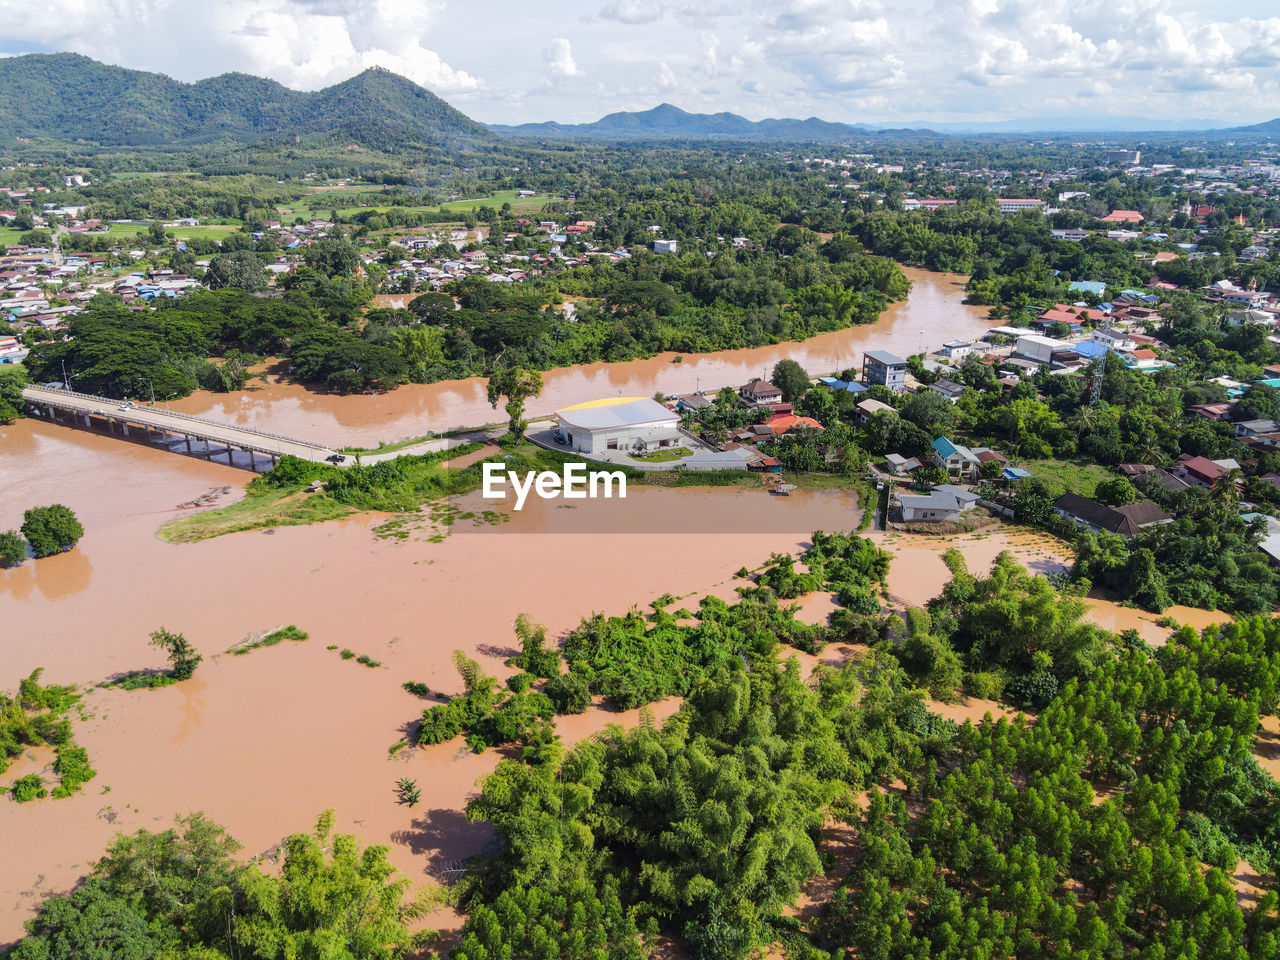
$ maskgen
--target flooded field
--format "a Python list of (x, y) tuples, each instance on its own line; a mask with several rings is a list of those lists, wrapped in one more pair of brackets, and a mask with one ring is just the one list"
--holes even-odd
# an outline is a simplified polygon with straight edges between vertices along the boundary
[[(906, 355), (937, 346), (944, 340), (979, 336), (993, 325), (986, 317), (987, 308), (962, 304), (965, 276), (904, 267), (914, 286), (908, 300), (892, 305), (877, 323), (825, 334), (800, 342), (707, 354), (685, 354), (677, 364), (674, 353), (623, 363), (595, 363), (545, 371), (542, 395), (528, 404), (531, 415), (544, 415), (567, 405), (610, 396), (651, 396), (658, 391), (672, 394), (739, 384), (757, 376), (768, 376), (777, 360), (791, 356), (814, 376), (858, 365), (865, 349), (881, 349)], [(367, 446), (504, 419), (486, 401), (484, 380), (477, 378), (424, 385), (407, 384), (384, 396), (336, 396), (310, 390), (296, 384), (276, 381), (234, 394), (197, 393), (171, 404), (177, 410), (329, 444)]]
[[(287, 833), (308, 829), (320, 811), (336, 807), (338, 828), (391, 847), (392, 860), (416, 883), (437, 883), (491, 839), (485, 826), (466, 823), (461, 808), (502, 754), (475, 755), (457, 743), (388, 753), (427, 705), (400, 687), (411, 679), (448, 695), (462, 691), (451, 653), (460, 648), (498, 677), (515, 651), (511, 622), (525, 612), (557, 638), (591, 612), (618, 614), (668, 593), (695, 601), (708, 592), (732, 600), (737, 568), (761, 565), (771, 553), (800, 551), (811, 530), (849, 530), (861, 515), (853, 495), (839, 490), (800, 490), (786, 499), (743, 488), (639, 488), (601, 511), (536, 500), (498, 524), (456, 523), (449, 534), (425, 516), (380, 531), (386, 516), (363, 515), (316, 525), (246, 533), (181, 546), (160, 541), (155, 531), (170, 519), (242, 496), (248, 473), (91, 433), (27, 419), (0, 431), (0, 530), (16, 527), (28, 506), (61, 501), (77, 512), (87, 531), (77, 549), (1, 573), (0, 686), (11, 690), (32, 669), (45, 668), (45, 682), (79, 684), (87, 691), (75, 734), (100, 773), (69, 800), (0, 804), (0, 944), (15, 937), (41, 895), (71, 888), (118, 830), (165, 828), (175, 816), (199, 809), (228, 827), (250, 856), (270, 853)], [(912, 271), (917, 290), (882, 323), (802, 344), (700, 358), (600, 365), (549, 374), (541, 410), (612, 392), (647, 394), (743, 380), (790, 353), (815, 372), (850, 364), (865, 345), (913, 353), (922, 328), (931, 342), (981, 331), (979, 312), (959, 305), (958, 278)], [(284, 385), (233, 397), (191, 397), (187, 408), (332, 442), (370, 442), (493, 418), (478, 382), (403, 389), (387, 397), (327, 398)], [(873, 533), (894, 558), (888, 588), (894, 606), (927, 602), (948, 577), (940, 553), (955, 544), (978, 574), (1005, 548), (1038, 573), (1063, 569), (1065, 545), (1037, 534), (1001, 528), (951, 540)], [(164, 666), (147, 635), (162, 626), (184, 634), (206, 658), (191, 681), (154, 691), (95, 689), (96, 684), (128, 670)], [(599, 707), (558, 723), (567, 743), (591, 736), (610, 722), (636, 723), (640, 713), (615, 714)], [(225, 652), (244, 637), (297, 623), (311, 638), (233, 656)], [(396, 804), (395, 780), (416, 778), (424, 796), (415, 809)], [(800, 617), (816, 623), (834, 608), (825, 594), (805, 599)], [(838, 643), (807, 662), (837, 664), (859, 651)], [(10, 773), (40, 772), (51, 758), (34, 752)], [(378, 661), (374, 669), (340, 657), (342, 648)], [(456, 508), (478, 512), (486, 505), (473, 494)], [(1101, 605), (1092, 618), (1137, 614)], [(458, 919), (444, 910), (433, 921), (454, 928)], [(659, 718), (678, 706), (671, 701), (649, 708)]]

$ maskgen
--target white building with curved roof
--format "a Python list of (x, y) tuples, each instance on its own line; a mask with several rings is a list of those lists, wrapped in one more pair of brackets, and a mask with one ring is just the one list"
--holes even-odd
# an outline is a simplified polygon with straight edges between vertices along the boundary
[(555, 410), (556, 432), (570, 449), (587, 454), (603, 454), (607, 451), (638, 452), (681, 445), (682, 437), (678, 428), (680, 417), (653, 399), (641, 397), (621, 397), (594, 401)]

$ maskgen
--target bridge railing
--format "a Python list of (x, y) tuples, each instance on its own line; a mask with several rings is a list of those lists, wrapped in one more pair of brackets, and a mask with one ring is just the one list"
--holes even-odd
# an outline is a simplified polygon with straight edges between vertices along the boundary
[[(244, 427), (167, 409), (162, 409), (143, 405), (141, 409), (149, 409), (168, 417), (174, 417), (214, 427), (220, 427), (307, 447), (317, 450), (329, 450), (326, 445), (249, 427)], [(40, 391), (58, 396), (72, 397), (118, 407), (123, 401), (57, 388), (39, 387), (26, 389)]]

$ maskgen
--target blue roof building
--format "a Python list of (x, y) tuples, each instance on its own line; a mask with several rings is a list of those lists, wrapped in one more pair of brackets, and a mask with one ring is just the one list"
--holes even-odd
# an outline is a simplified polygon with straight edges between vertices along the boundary
[(1105, 282), (1099, 281), (1073, 281), (1068, 286), (1068, 292), (1088, 292), (1101, 296), (1105, 293), (1106, 287)]
[(1072, 345), (1072, 350), (1087, 359), (1096, 359), (1103, 356), (1108, 352), (1108, 348), (1102, 344), (1096, 341), (1082, 341)]
[(844, 381), (834, 377), (819, 377), (817, 382), (833, 390), (843, 390), (851, 393), (858, 394), (866, 392), (867, 387), (860, 383), (854, 382)]

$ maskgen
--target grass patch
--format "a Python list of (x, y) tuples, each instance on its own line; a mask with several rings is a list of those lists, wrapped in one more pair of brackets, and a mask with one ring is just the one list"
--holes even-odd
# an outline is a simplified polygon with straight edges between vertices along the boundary
[(1114, 473), (1092, 462), (1076, 462), (1053, 459), (1023, 460), (1019, 465), (1043, 481), (1049, 489), (1051, 496), (1056, 497), (1066, 492), (1073, 492), (1086, 497), (1092, 498), (1099, 482), (1113, 477)]
[(18, 245), (20, 242), (20, 238), (25, 231), (10, 227), (0, 227), (0, 246), (11, 245)]
[(236, 655), (244, 655), (257, 648), (273, 646), (284, 640), (301, 641), (308, 639), (309, 634), (291, 623), (290, 625), (272, 631), (256, 639), (251, 635), (238, 645), (229, 648), (227, 652)]
[(421, 436), (409, 438), (394, 442), (380, 442), (378, 446), (373, 448), (344, 446), (338, 449), (345, 454), (360, 455), (391, 452), (402, 449), (438, 438), (433, 432)]
[(654, 463), (675, 461), (692, 455), (693, 451), (685, 447), (661, 449), (641, 454), (630, 454), (632, 459), (642, 462)]
[(344, 517), (356, 512), (356, 508), (336, 501), (323, 491), (315, 494), (290, 493), (282, 498), (278, 491), (252, 492), (236, 503), (183, 517), (162, 526), (158, 533), (160, 539), (174, 543), (195, 542), (226, 534), (256, 529), (307, 524)]

